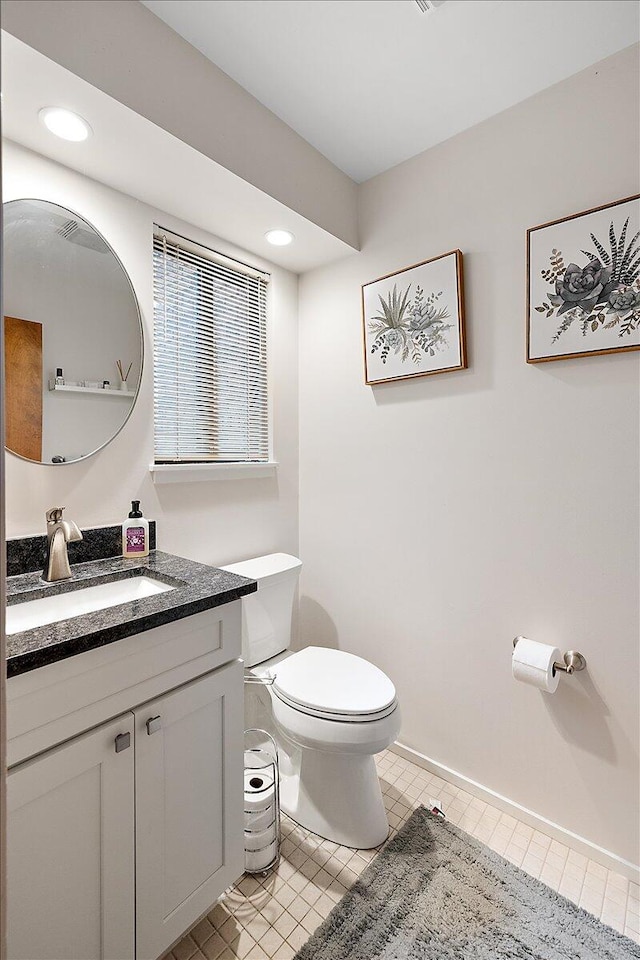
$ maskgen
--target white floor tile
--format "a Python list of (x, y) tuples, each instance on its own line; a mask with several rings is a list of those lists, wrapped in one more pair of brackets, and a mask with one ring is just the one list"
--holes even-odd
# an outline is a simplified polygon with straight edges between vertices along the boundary
[[(276, 870), (265, 877), (247, 875), (228, 891), (226, 897), (168, 954), (164, 960), (290, 960), (374, 857), (377, 851), (354, 851), (318, 837), (283, 817), (281, 860)], [(419, 803), (427, 805), (432, 796), (441, 799), (448, 819), (534, 877), (539, 879), (605, 922), (640, 944), (640, 887), (550, 837), (387, 750), (375, 759), (392, 830), (399, 829)]]

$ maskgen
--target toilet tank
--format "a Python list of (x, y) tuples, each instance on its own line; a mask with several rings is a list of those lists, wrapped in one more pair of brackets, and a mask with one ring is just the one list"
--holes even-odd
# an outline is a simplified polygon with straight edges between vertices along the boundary
[(224, 566), (221, 569), (258, 581), (258, 592), (242, 598), (242, 655), (246, 667), (255, 666), (275, 656), (289, 648), (291, 641), (291, 628), (294, 596), (302, 564), (298, 558), (284, 553), (276, 553)]

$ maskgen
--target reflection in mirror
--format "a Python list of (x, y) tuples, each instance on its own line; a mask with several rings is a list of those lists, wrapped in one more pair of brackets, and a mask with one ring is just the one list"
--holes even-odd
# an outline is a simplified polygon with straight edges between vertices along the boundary
[(5, 404), (7, 449), (23, 458), (44, 463), (75, 462), (99, 450), (119, 432), (133, 409), (142, 370), (142, 328), (137, 301), (129, 277), (111, 247), (89, 222), (67, 209), (47, 201), (27, 199), (4, 203), (3, 295), (5, 319)]

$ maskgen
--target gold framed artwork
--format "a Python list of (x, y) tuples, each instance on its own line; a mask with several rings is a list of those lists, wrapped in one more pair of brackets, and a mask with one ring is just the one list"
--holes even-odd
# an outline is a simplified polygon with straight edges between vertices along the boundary
[(380, 277), (362, 286), (362, 305), (365, 383), (370, 385), (466, 369), (464, 322), (463, 255), (458, 249)]
[(640, 194), (531, 228), (527, 232), (527, 362), (534, 363), (636, 350), (640, 349)]

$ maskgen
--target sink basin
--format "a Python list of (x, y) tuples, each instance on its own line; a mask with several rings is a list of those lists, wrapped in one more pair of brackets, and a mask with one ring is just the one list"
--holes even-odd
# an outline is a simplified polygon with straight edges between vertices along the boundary
[(59, 621), (99, 611), (123, 603), (142, 599), (176, 589), (172, 586), (147, 576), (135, 576), (39, 598), (7, 606), (6, 611), (6, 634), (8, 635), (35, 628)]

